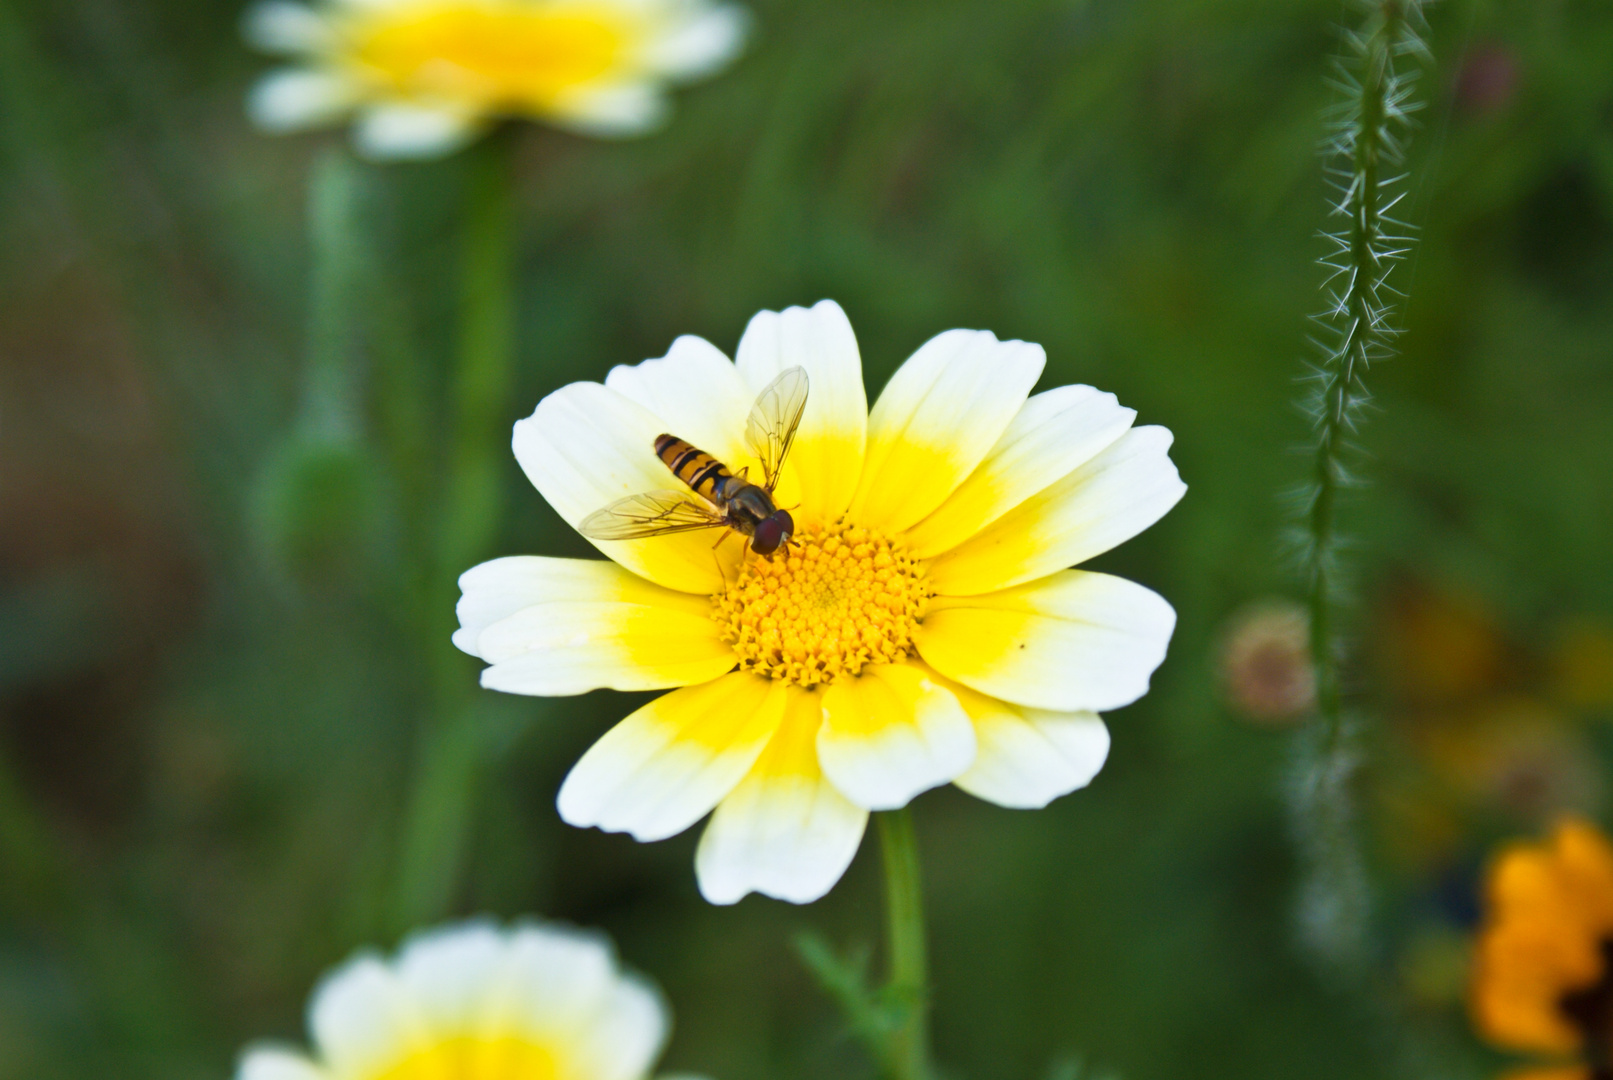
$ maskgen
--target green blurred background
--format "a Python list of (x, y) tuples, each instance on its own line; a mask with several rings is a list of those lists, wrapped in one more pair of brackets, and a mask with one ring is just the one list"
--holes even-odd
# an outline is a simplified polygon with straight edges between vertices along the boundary
[[(757, 34), (733, 72), (682, 95), (669, 131), (612, 145), (522, 126), (502, 136), (515, 163), (517, 368), (501, 431), (557, 386), (657, 355), (682, 332), (731, 348), (754, 311), (836, 297), (857, 327), (871, 390), (931, 333), (963, 325), (1044, 344), (1045, 385), (1090, 381), (1171, 430), (1189, 495), (1160, 525), (1097, 562), (1171, 598), (1181, 624), (1149, 698), (1112, 716), (1113, 757), (1091, 788), (1040, 812), (1004, 811), (946, 789), (916, 802), (933, 923), (937, 1052), (952, 1076), (1036, 1080), (1074, 1054), (1128, 1079), (1488, 1075), (1498, 1063), (1467, 1036), (1460, 995), (1477, 868), (1496, 837), (1534, 830), (1560, 810), (1603, 810), (1613, 676), (1613, 6), (1602, 0), (1449, 0), (1434, 7), (1404, 215), (1422, 238), (1396, 280), (1408, 292), (1402, 357), (1371, 374), (1380, 410), (1361, 437), (1372, 483), (1346, 511), (1358, 566), (1350, 685), (1374, 753), (1362, 794), (1377, 901), (1370, 995), (1331, 981), (1294, 942), (1296, 864), (1283, 794), (1295, 737), (1232, 708), (1218, 660), (1240, 609), (1297, 589), (1281, 553), (1282, 493), (1304, 474), (1296, 380), (1308, 357), (1327, 193), (1318, 156), (1338, 27), (1358, 14), (1339, 0), (754, 0)], [(308, 180), (341, 136), (268, 139), (246, 126), (241, 100), (264, 63), (239, 44), (237, 4), (184, 0), (0, 0), (0, 1078), (226, 1078), (244, 1040), (301, 1036), (301, 1009), (316, 976), (361, 943), (395, 944), (410, 909), (392, 900), (408, 786), (443, 671), (463, 679), (471, 717), (462, 852), (418, 911), (552, 916), (603, 928), (669, 992), (678, 1020), (667, 1066), (738, 1080), (866, 1076), (864, 1060), (788, 945), (803, 928), (877, 946), (882, 908), (871, 844), (827, 900), (805, 909), (752, 897), (732, 910), (705, 905), (693, 885), (694, 832), (655, 846), (562, 825), (552, 803), (566, 768), (633, 700), (615, 693), (552, 701), (473, 694), (477, 663), (447, 652), (455, 587), (422, 556), (445, 468), (464, 205), (488, 147), (438, 164), (350, 168), (347, 232), (310, 243)], [(587, 552), (501, 455), (502, 524), (477, 555)]]

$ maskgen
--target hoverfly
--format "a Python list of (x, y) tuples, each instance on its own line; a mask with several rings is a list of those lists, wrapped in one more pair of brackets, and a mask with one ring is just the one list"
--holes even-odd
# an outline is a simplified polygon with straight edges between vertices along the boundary
[(776, 507), (772, 496), (805, 408), (810, 383), (804, 368), (797, 366), (784, 370), (761, 391), (747, 418), (746, 442), (761, 464), (764, 482), (760, 486), (747, 481), (748, 466), (735, 475), (721, 461), (675, 436), (663, 433), (654, 440), (654, 451), (670, 471), (692, 491), (659, 490), (628, 496), (590, 514), (577, 528), (585, 536), (599, 540), (625, 540), (726, 526), (747, 537), (750, 549), (766, 557), (788, 542), (796, 528), (790, 513)]

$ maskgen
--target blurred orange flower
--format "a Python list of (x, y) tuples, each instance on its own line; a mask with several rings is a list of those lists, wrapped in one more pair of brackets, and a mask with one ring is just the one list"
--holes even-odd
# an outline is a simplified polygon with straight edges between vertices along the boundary
[(1581, 819), (1563, 820), (1547, 841), (1511, 845), (1493, 862), (1486, 885), (1486, 919), (1478, 938), (1470, 1001), (1474, 1023), (1482, 1036), (1500, 1047), (1579, 1061), (1514, 1073), (1508, 1080), (1588, 1080), (1613, 1068), (1610, 1040), (1613, 1034), (1613, 846), (1599, 830)]

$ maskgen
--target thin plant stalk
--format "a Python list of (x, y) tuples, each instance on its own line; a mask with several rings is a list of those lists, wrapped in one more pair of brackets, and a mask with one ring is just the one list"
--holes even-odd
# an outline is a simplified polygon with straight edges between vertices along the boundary
[(916, 837), (910, 808), (877, 814), (885, 881), (889, 972), (888, 993), (896, 1010), (896, 1020), (889, 1032), (886, 1062), (894, 1080), (927, 1080), (930, 1076), (928, 1028), (929, 987), (926, 933), (920, 869)]
[(434, 508), (432, 573), (423, 601), (428, 610), (420, 621), (430, 639), (424, 645), (431, 660), (432, 704), (419, 736), (413, 786), (404, 811), (402, 848), (394, 904), (395, 921), (403, 927), (441, 917), (450, 908), (459, 878), (474, 809), (480, 757), (473, 667), (449, 642), (457, 576), (489, 553), (504, 515), (500, 472), (508, 455), (510, 417), (507, 410), (514, 367), (513, 147), (508, 132), (500, 132), (470, 152), (459, 284), (460, 324), (451, 383), (450, 435), (444, 483)]
[(1302, 538), (1310, 615), (1310, 645), (1316, 685), (1316, 724), (1305, 734), (1295, 796), (1302, 841), (1310, 867), (1301, 906), (1301, 929), (1308, 942), (1340, 970), (1359, 972), (1364, 960), (1368, 903), (1364, 868), (1354, 840), (1354, 811), (1350, 788), (1358, 763), (1343, 697), (1338, 617), (1341, 583), (1340, 498), (1356, 483), (1350, 466), (1354, 438), (1371, 400), (1364, 381), (1372, 364), (1394, 354), (1394, 292), (1386, 282), (1391, 269), (1404, 256), (1408, 239), (1390, 231), (1401, 226), (1388, 215), (1404, 193), (1398, 190), (1414, 71), (1400, 71), (1399, 60), (1425, 51), (1418, 34), (1420, 0), (1379, 0), (1370, 4), (1365, 28), (1346, 39), (1350, 54), (1340, 65), (1343, 106), (1331, 146), (1341, 192), (1333, 212), (1348, 223), (1326, 237), (1336, 248), (1322, 263), (1331, 270), (1329, 308), (1319, 319), (1329, 333), (1307, 405), (1315, 431), (1312, 471), (1303, 502)]
[(1376, 24), (1359, 47), (1363, 58), (1352, 92), (1351, 114), (1335, 147), (1350, 163), (1349, 177), (1334, 213), (1349, 219), (1348, 228), (1329, 235), (1343, 258), (1324, 262), (1342, 283), (1325, 318), (1339, 333), (1319, 374), (1321, 384), (1312, 409), (1317, 435), (1307, 526), (1310, 556), (1311, 645), (1317, 676), (1317, 710), (1335, 740), (1342, 725), (1343, 705), (1334, 612), (1339, 588), (1337, 513), (1340, 493), (1352, 483), (1347, 461), (1351, 438), (1369, 401), (1363, 379), (1373, 362), (1391, 356), (1398, 331), (1391, 323), (1392, 307), (1385, 278), (1404, 252), (1405, 238), (1388, 234), (1386, 213), (1402, 197), (1392, 187), (1401, 178), (1384, 174), (1402, 163), (1403, 149), (1394, 127), (1404, 120), (1409, 83), (1394, 70), (1394, 60), (1416, 39), (1408, 21), (1409, 0), (1388, 0), (1377, 7)]

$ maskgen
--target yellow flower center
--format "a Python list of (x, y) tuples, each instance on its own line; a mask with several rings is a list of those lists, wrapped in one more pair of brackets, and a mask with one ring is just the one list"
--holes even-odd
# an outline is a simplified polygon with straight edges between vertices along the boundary
[(484, 106), (549, 105), (565, 90), (605, 75), (620, 64), (630, 29), (618, 12), (588, 3), (538, 5), (522, 0), (447, 0), (389, 5), (356, 17), (350, 32), (351, 60), (379, 83), (404, 94), (477, 103)]
[(858, 674), (865, 665), (892, 662), (913, 654), (912, 637), (929, 595), (918, 567), (902, 546), (876, 532), (842, 523), (798, 534), (788, 547), (769, 557), (749, 557), (735, 582), (713, 598), (714, 615), (739, 658), (739, 668), (808, 687)]
[(462, 1037), (447, 1040), (428, 1049), (413, 1053), (377, 1076), (373, 1080), (554, 1080), (559, 1074), (555, 1058), (549, 1048), (518, 1037), (484, 1038)]

